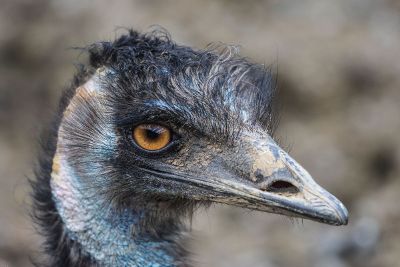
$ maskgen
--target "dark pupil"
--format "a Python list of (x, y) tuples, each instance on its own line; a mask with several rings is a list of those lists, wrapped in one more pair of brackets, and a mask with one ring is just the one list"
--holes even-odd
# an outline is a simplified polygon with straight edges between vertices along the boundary
[(151, 129), (146, 129), (146, 137), (151, 140), (155, 140), (158, 139), (162, 131), (161, 129), (153, 128)]

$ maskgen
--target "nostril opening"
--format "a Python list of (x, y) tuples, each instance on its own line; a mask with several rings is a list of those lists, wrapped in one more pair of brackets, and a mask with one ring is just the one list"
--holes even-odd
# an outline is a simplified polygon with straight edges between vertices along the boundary
[(266, 191), (270, 192), (285, 193), (298, 193), (299, 191), (299, 189), (289, 182), (278, 180), (280, 181), (276, 181), (270, 184), (266, 190)]

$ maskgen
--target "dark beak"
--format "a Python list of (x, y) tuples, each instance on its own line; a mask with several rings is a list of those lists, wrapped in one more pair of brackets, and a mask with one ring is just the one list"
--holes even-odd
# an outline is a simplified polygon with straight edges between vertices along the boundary
[[(233, 168), (235, 173), (247, 173), (246, 179), (236, 177), (237, 178), (211, 178), (216, 190), (225, 194), (220, 194), (219, 197), (215, 195), (214, 201), (262, 211), (275, 213), (308, 219), (332, 225), (346, 225), (348, 222), (348, 212), (344, 205), (334, 196), (317, 184), (312, 178), (309, 173), (276, 144), (272, 138), (266, 135), (261, 139), (259, 135), (248, 135), (244, 137), (244, 142), (248, 144), (244, 151), (240, 151), (241, 155), (236, 155), (237, 165), (235, 162), (231, 163), (228, 172), (232, 173)], [(239, 162), (250, 162), (250, 164), (243, 165)], [(251, 171), (247, 170), (250, 165)]]

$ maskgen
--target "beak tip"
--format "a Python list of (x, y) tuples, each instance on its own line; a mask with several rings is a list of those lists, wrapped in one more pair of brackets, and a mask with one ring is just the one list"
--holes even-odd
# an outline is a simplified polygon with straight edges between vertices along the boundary
[(339, 225), (347, 225), (349, 221), (349, 218), (348, 211), (345, 206), (341, 203), (340, 202), (340, 207), (338, 211), (339, 215), (338, 218), (339, 216), (338, 221), (339, 221)]
[(335, 207), (331, 209), (328, 221), (324, 221), (328, 224), (330, 224), (336, 226), (344, 226), (348, 224), (349, 220), (349, 215), (348, 211), (344, 205), (339, 201), (337, 201)]
[(319, 210), (319, 218), (322, 219), (321, 222), (332, 225), (337, 226), (343, 226), (348, 224), (349, 220), (349, 214), (347, 208), (343, 205), (344, 204), (335, 197), (334, 196), (327, 193), (328, 195), (325, 194), (326, 198), (325, 199), (325, 205), (324, 205), (321, 210), (321, 206), (320, 206), (316, 209)]

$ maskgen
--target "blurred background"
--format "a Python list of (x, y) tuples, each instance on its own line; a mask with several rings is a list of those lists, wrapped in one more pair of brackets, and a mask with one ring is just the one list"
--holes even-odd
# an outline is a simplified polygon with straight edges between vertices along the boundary
[(292, 221), (284, 217), (219, 206), (197, 215), (194, 220), (192, 249), (196, 266), (305, 267), (376, 267), (400, 266), (400, 182), (399, 178), (400, 146), (400, 1), (393, 0), (288, 1), (284, 0), (166, 1), (94, 1), (2, 0), (0, 12), (0, 266), (31, 266), (29, 258), (37, 253), (40, 242), (28, 215), (30, 189), (26, 179), (32, 176), (32, 166), (35, 161), (38, 135), (53, 113), (62, 89), (70, 80), (75, 70), (74, 64), (84, 59), (70, 47), (82, 46), (98, 40), (111, 40), (124, 31), (116, 28), (123, 26), (145, 31), (155, 24), (165, 27), (177, 42), (202, 49), (211, 42), (221, 42), (241, 45), (241, 54), (259, 63), (272, 64), (278, 71), (281, 120), (277, 135), (281, 142), (321, 185), (340, 198), (350, 210), (350, 224), (345, 227), (333, 227), (307, 221)]

